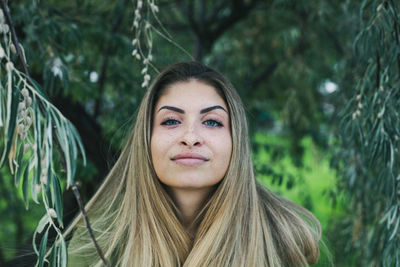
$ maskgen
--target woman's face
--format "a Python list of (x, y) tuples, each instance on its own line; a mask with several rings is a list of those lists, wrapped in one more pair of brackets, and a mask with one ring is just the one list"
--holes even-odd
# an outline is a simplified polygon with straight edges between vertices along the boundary
[(188, 82), (180, 82), (170, 85), (161, 96), (155, 106), (151, 140), (151, 155), (156, 174), (161, 182), (173, 189), (187, 189), (191, 190), (211, 188), (224, 177), (229, 164), (232, 150), (232, 142), (230, 128), (230, 119), (227, 106), (214, 87), (198, 81), (193, 80)]

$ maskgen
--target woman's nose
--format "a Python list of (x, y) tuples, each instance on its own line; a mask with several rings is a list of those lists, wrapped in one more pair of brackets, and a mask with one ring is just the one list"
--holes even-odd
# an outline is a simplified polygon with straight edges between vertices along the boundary
[(197, 146), (201, 146), (203, 143), (204, 142), (202, 138), (198, 132), (194, 127), (189, 127), (189, 128), (185, 130), (184, 134), (182, 136), (180, 143), (183, 145), (190, 147)]

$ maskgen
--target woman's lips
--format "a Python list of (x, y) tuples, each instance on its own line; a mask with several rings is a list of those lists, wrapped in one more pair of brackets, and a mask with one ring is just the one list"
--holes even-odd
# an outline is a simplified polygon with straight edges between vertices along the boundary
[(196, 153), (180, 153), (176, 155), (170, 160), (172, 160), (179, 164), (191, 166), (199, 165), (209, 160), (209, 159), (205, 157), (200, 154)]
[(201, 159), (189, 158), (180, 158), (182, 159), (178, 159), (174, 160), (176, 163), (184, 165), (192, 166), (199, 165), (205, 162), (205, 161)]

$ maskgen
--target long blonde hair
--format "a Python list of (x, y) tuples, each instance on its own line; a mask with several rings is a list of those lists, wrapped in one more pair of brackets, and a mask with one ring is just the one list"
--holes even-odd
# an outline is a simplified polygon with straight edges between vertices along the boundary
[[(303, 208), (274, 194), (257, 183), (253, 171), (245, 112), (239, 96), (229, 81), (220, 73), (199, 63), (193, 62), (185, 62), (172, 65), (159, 74), (146, 93), (141, 104), (134, 127), (119, 158), (97, 192), (86, 206), (96, 237), (106, 256), (113, 266), (185, 266), (189, 267), (206, 266), (271, 266), (306, 266), (317, 262), (319, 255), (318, 243), (321, 235), (319, 222), (312, 214)], [(150, 150), (150, 142), (153, 111), (155, 104), (166, 88), (176, 82), (196, 80), (213, 86), (226, 102), (229, 110), (233, 148), (229, 167), (224, 177), (196, 219), (198, 230), (194, 240), (191, 240), (178, 219), (179, 211), (163, 186), (157, 178), (152, 165)], [(78, 216), (66, 232), (76, 230), (69, 245), (69, 256), (74, 266), (101, 266), (101, 262), (89, 237), (81, 216)]]

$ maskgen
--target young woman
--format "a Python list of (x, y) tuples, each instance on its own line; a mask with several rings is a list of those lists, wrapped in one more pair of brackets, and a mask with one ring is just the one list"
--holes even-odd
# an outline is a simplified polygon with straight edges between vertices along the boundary
[[(140, 106), (135, 125), (119, 158), (98, 191), (86, 207), (98, 242), (112, 266), (185, 266), (189, 267), (258, 266), (306, 266), (317, 262), (319, 254), (320, 225), (316, 218), (305, 209), (268, 191), (256, 182), (253, 171), (245, 112), (239, 96), (229, 81), (217, 71), (195, 62), (185, 62), (173, 65), (161, 72), (147, 91)], [(70, 266), (98, 266), (102, 265), (80, 215), (68, 230), (76, 229), (69, 246)]]

